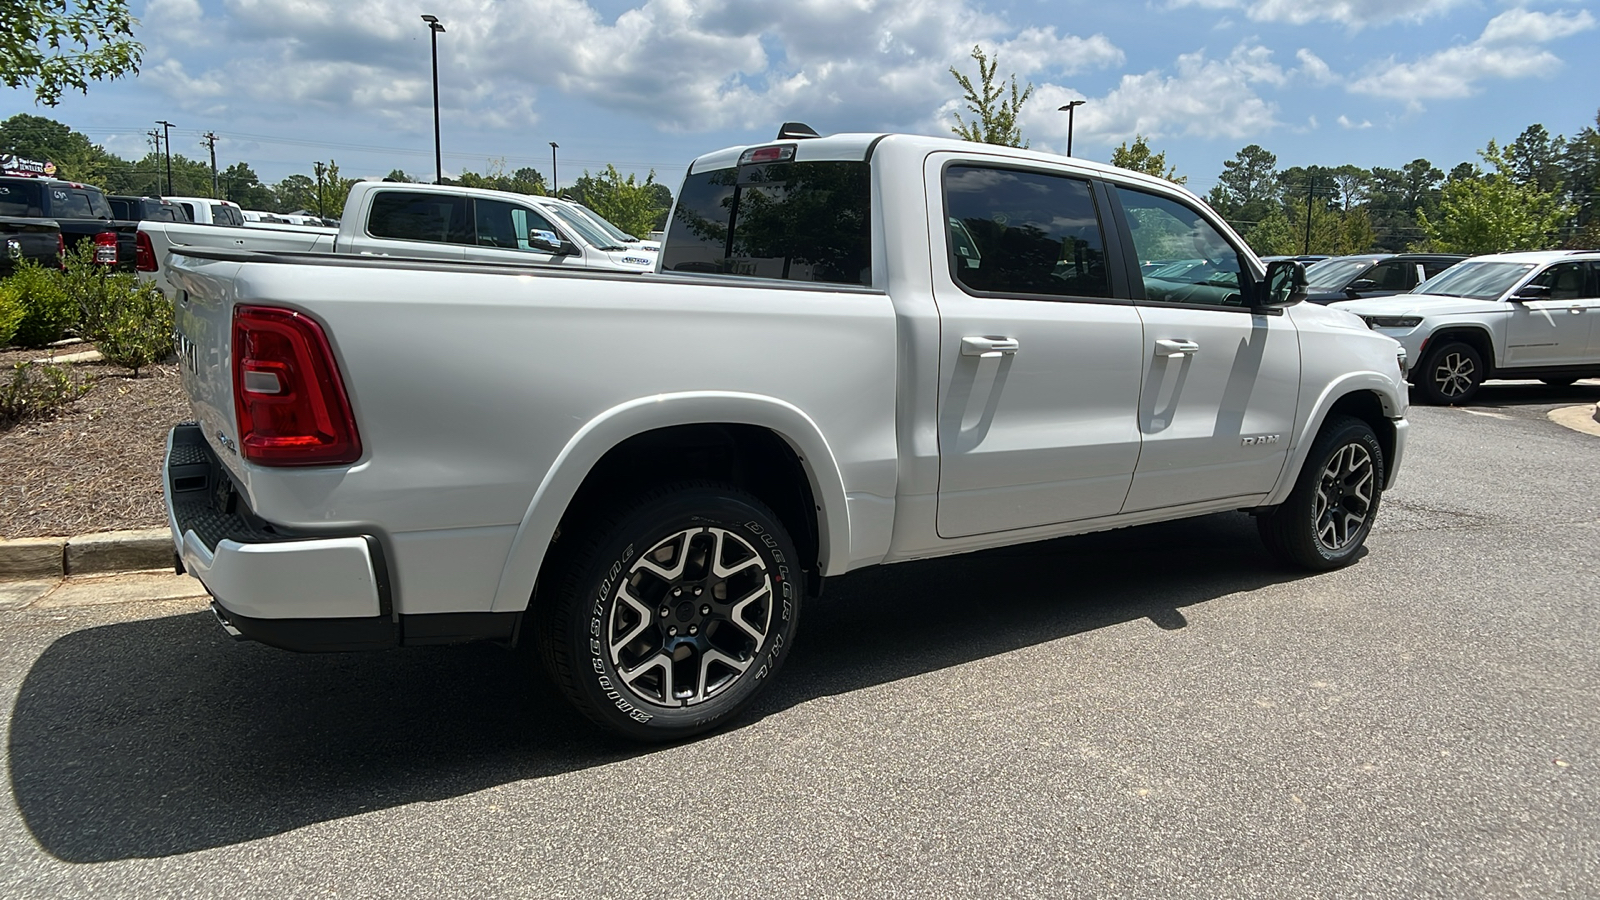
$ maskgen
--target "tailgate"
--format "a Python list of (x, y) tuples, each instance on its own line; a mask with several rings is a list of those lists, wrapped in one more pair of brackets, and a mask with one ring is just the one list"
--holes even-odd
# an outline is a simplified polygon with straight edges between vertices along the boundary
[(232, 383), (231, 339), (233, 308), (231, 281), (240, 268), (239, 264), (180, 256), (181, 248), (173, 248), (174, 254), (161, 262), (174, 305), (174, 325), (183, 387), (207, 442), (222, 462), (237, 475), (242, 475), (237, 448), (237, 430)]

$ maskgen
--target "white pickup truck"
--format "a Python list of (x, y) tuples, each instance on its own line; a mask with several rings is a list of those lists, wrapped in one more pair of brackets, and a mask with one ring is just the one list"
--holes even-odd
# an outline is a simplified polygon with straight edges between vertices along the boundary
[[(427, 260), (175, 249), (171, 269), (186, 388), (197, 420), (172, 431), (166, 469), (170, 523), (181, 565), (205, 583), (229, 632), (293, 650), (344, 650), (484, 639), (533, 645), (568, 698), (599, 725), (638, 740), (671, 740), (712, 728), (748, 704), (790, 652), (800, 607), (828, 577), (867, 567), (1221, 511), (1248, 510), (1278, 557), (1318, 570), (1353, 562), (1401, 463), (1407, 432), (1403, 353), (1351, 314), (1299, 301), (1305, 276), (1295, 261), (1264, 266), (1210, 209), (1185, 190), (1157, 178), (1049, 154), (919, 136), (847, 134), (728, 149), (695, 159), (674, 208), (656, 277)], [(1142, 276), (1141, 258), (1205, 258), (1176, 281)]]
[(618, 242), (583, 217), (559, 218), (538, 204), (540, 198), (484, 189), (389, 182), (357, 182), (351, 187), (338, 230), (262, 223), (239, 227), (155, 221), (140, 223), (141, 273), (173, 296), (165, 262), (174, 250), (202, 247), (287, 252), (297, 251), (384, 256), (646, 272), (655, 268), (655, 255)]

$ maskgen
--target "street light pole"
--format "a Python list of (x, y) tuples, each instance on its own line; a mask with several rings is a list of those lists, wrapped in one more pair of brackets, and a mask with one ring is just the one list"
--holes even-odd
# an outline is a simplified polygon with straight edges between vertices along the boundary
[(424, 14), (420, 17), (427, 23), (431, 34), (433, 98), (435, 133), (436, 167), (436, 184), (442, 184), (442, 156), (440, 136), (440, 117), (437, 46), (437, 36), (446, 30), (436, 16)]
[(164, 137), (166, 144), (166, 157), (167, 193), (170, 196), (173, 192), (171, 161), (170, 133), (173, 123), (161, 120), (156, 123), (164, 127)]
[(1069, 114), (1069, 126), (1066, 155), (1070, 157), (1073, 155), (1072, 147), (1073, 141), (1073, 130), (1075, 115), (1075, 108), (1085, 103), (1085, 100), (1079, 99), (1071, 101), (1067, 104), (1059, 107), (1059, 111), (1067, 111)]
[(557, 196), (559, 191), (559, 184), (557, 174), (556, 152), (559, 146), (556, 142), (552, 141), (549, 144), (552, 150), (552, 185), (551, 196)]

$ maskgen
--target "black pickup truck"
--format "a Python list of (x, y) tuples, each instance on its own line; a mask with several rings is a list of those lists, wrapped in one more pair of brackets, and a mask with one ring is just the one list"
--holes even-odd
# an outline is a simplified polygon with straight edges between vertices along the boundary
[(56, 224), (67, 249), (71, 250), (84, 241), (94, 242), (99, 260), (118, 269), (133, 270), (136, 257), (137, 222), (116, 220), (105, 194), (97, 187), (47, 178), (20, 176), (0, 176), (0, 216)]
[(52, 220), (37, 218), (24, 218), (0, 216), (0, 277), (9, 276), (22, 261), (32, 261), (40, 265), (54, 267), (60, 265), (60, 255), (64, 246), (59, 224)]

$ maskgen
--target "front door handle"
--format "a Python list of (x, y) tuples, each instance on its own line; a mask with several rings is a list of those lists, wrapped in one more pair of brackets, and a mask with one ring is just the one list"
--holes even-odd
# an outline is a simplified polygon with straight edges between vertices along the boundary
[(961, 355), (965, 357), (990, 358), (998, 358), (1005, 355), (1013, 355), (1019, 351), (1019, 342), (1013, 338), (993, 338), (978, 336), (968, 336), (961, 339)]
[(1156, 341), (1156, 349), (1159, 354), (1170, 358), (1174, 358), (1192, 355), (1198, 352), (1200, 346), (1195, 342), (1184, 340), (1172, 340), (1162, 339)]

